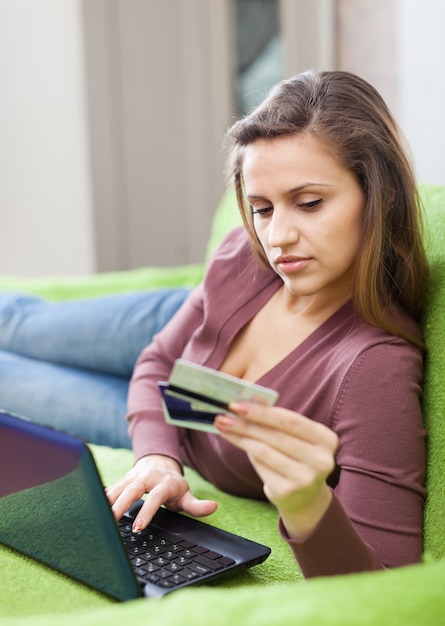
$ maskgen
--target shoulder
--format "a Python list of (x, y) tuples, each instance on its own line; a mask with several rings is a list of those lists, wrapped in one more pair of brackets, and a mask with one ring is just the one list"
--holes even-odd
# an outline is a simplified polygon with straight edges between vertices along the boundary
[(345, 386), (354, 387), (360, 390), (364, 387), (371, 387), (378, 382), (380, 390), (384, 387), (391, 389), (395, 394), (403, 385), (421, 384), (423, 372), (423, 355), (421, 350), (404, 339), (389, 334), (385, 337), (384, 335), (376, 336), (374, 340), (368, 341), (355, 354), (345, 378)]
[(228, 233), (214, 253), (211, 258), (206, 273), (205, 282), (212, 284), (216, 282), (221, 283), (222, 280), (230, 278), (231, 282), (240, 280), (242, 282), (253, 280), (268, 281), (277, 275), (270, 269), (266, 269), (261, 266), (253, 253), (249, 237), (244, 227), (237, 227)]
[(209, 264), (209, 270), (216, 263), (233, 259), (241, 255), (245, 258), (253, 259), (249, 237), (244, 227), (240, 226), (235, 228), (228, 233), (217, 248), (211, 258)]
[[(380, 361), (383, 354), (392, 354), (401, 358), (411, 355), (417, 359), (423, 360), (423, 353), (421, 349), (409, 341), (382, 328), (370, 324), (361, 319), (354, 310), (351, 301), (337, 312), (335, 322), (338, 326), (343, 339), (342, 348), (357, 357), (366, 355), (369, 361)], [(419, 325), (411, 318), (401, 312), (396, 321), (396, 325), (407, 333), (421, 340), (422, 334)], [(338, 337), (333, 338), (338, 342)]]
[(360, 321), (349, 337), (344, 339), (344, 363), (343, 374), (334, 409), (334, 422), (341, 413), (348, 416), (349, 422), (368, 412), (372, 423), (378, 423), (377, 415), (381, 415), (383, 424), (388, 420), (393, 425), (396, 415), (407, 414), (413, 411), (418, 417), (420, 413), (419, 405), (423, 373), (423, 353), (421, 349), (406, 340)]
[[(402, 359), (409, 356), (422, 362), (423, 356), (422, 350), (405, 339), (364, 321), (356, 312), (351, 301), (349, 301), (335, 313), (320, 329), (317, 345), (323, 348), (323, 352), (327, 354), (329, 358), (339, 365), (343, 371), (355, 367), (356, 363), (366, 360), (370, 365), (376, 363), (382, 365), (382, 359), (386, 356), (391, 355), (389, 365), (396, 359)], [(414, 321), (410, 320), (409, 329), (411, 333), (421, 337), (420, 329)], [(408, 321), (405, 320), (402, 327), (408, 331)]]
[(211, 259), (204, 278), (203, 287), (203, 304), (208, 316), (214, 316), (220, 324), (222, 319), (229, 320), (233, 314), (243, 311), (241, 322), (243, 326), (246, 322), (248, 316), (254, 314), (271, 295), (275, 287), (276, 282), (281, 280), (271, 268), (263, 268), (258, 261), (252, 250), (250, 240), (244, 228), (235, 229), (228, 234), (217, 249)]
[[(387, 393), (398, 397), (411, 391), (419, 396), (423, 373), (423, 351), (412, 343), (383, 329), (371, 325), (363, 321), (355, 313), (351, 305), (347, 305), (339, 314), (337, 320), (337, 332), (332, 332), (326, 356), (331, 375), (337, 379), (337, 402), (343, 403), (347, 396), (350, 403), (352, 395), (363, 405), (369, 402), (375, 406)], [(414, 321), (411, 330), (416, 328)]]

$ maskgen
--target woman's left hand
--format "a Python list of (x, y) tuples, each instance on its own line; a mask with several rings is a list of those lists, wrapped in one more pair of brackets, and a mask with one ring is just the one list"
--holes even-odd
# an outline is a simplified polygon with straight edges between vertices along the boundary
[(302, 540), (314, 529), (325, 513), (333, 496), (325, 481), (335, 466), (335, 454), (338, 444), (337, 435), (328, 428), (302, 415), (284, 408), (265, 406), (260, 404), (247, 402), (235, 402), (228, 407), (237, 416), (219, 415), (214, 422), (218, 430), (225, 439), (246, 452), (253, 466), (263, 482), (265, 496), (277, 507), (289, 537)]

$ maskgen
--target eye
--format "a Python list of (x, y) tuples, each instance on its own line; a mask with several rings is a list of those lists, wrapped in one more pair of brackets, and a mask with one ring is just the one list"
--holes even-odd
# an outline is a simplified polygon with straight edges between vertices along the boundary
[(272, 211), (272, 207), (270, 206), (262, 208), (254, 208), (253, 206), (249, 207), (251, 208), (252, 215), (266, 215)]
[(323, 200), (323, 198), (320, 198), (315, 200), (303, 203), (298, 204), (297, 206), (308, 211), (315, 209)]

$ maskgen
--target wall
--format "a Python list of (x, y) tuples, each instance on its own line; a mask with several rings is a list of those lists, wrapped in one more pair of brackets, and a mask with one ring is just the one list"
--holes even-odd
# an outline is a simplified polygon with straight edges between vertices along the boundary
[[(212, 217), (224, 188), (221, 138), (234, 119), (233, 94), (233, 29), (231, 0), (55, 0), (0, 0), (0, 23), (7, 36), (0, 39), (0, 57), (13, 60), (0, 66), (0, 80), (8, 94), (8, 108), (2, 122), (11, 131), (0, 148), (5, 178), (12, 182), (1, 187), (0, 208), (4, 228), (11, 236), (0, 254), (0, 272), (28, 275), (88, 272), (98, 270), (115, 270), (151, 264), (172, 265), (203, 260)], [(281, 0), (286, 74), (324, 62), (329, 53), (330, 19), (323, 19), (331, 0)], [(303, 38), (309, 22), (318, 36)], [(19, 134), (23, 123), (26, 127), (26, 135)], [(10, 152), (17, 152), (17, 159), (10, 160)]]
[(419, 179), (424, 182), (445, 185), (445, 72), (443, 66), (445, 55), (445, 38), (443, 32), (445, 21), (445, 3), (441, 0), (398, 0), (398, 14), (397, 27), (399, 44), (398, 49), (398, 71), (400, 78), (400, 102), (399, 119), (412, 149)]
[(336, 0), (337, 24), (337, 67), (360, 74), (378, 88), (394, 114), (408, 141), (420, 182), (445, 185), (444, 151), (445, 139), (445, 74), (441, 66), (445, 55), (445, 39), (442, 32), (445, 19), (445, 3), (440, 0)]
[(337, 29), (337, 68), (345, 70), (358, 74), (367, 80), (379, 90), (394, 114), (399, 114), (399, 85), (397, 61), (397, 27), (398, 13), (397, 0), (336, 0)]
[(97, 259), (100, 271), (152, 265), (170, 266), (203, 261), (213, 215), (224, 190), (221, 142), (232, 115), (232, 86), (230, 1), (224, 0), (104, 0), (83, 0), (91, 147)]
[[(79, 274), (156, 263), (165, 265), (201, 260), (211, 219), (223, 185), (220, 139), (230, 119), (231, 81), (230, 0), (67, 0), (0, 0), (0, 224), (1, 230), (0, 273), (28, 276), (48, 274)], [(330, 67), (334, 40), (331, 27), (337, 32), (337, 66), (360, 73), (378, 87), (397, 116), (413, 149), (420, 180), (445, 185), (443, 162), (445, 93), (445, 75), (440, 66), (445, 55), (445, 39), (441, 32), (445, 17), (445, 3), (436, 0), (281, 0), (286, 75), (311, 66)]]
[(85, 114), (81, 27), (78, 0), (0, 0), (0, 226), (1, 230), (0, 273), (28, 276), (47, 274), (83, 274), (96, 270), (92, 242), (92, 214)]

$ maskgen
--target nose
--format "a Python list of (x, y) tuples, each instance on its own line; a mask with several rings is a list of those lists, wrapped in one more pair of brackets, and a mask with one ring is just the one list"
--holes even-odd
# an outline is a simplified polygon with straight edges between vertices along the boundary
[(270, 224), (268, 236), (268, 242), (271, 247), (281, 248), (294, 243), (299, 240), (299, 230), (297, 224), (295, 224), (295, 219), (291, 219), (289, 212), (285, 209), (281, 209), (275, 206)]

